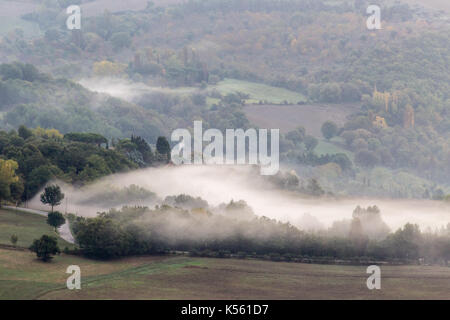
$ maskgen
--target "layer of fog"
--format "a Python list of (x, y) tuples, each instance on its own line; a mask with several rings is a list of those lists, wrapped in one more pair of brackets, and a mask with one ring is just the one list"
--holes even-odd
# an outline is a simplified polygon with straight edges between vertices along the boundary
[(83, 78), (77, 82), (84, 87), (94, 92), (107, 94), (111, 96), (131, 102), (135, 102), (140, 97), (146, 94), (157, 93), (176, 93), (180, 94), (187, 93), (193, 93), (199, 90), (195, 88), (183, 88), (173, 89), (156, 85), (150, 86), (141, 82), (133, 82), (130, 80), (119, 78)]
[[(295, 193), (278, 189), (264, 179), (255, 168), (240, 166), (231, 167), (227, 166), (181, 166), (175, 167), (151, 168), (107, 177), (91, 185), (78, 189), (58, 182), (62, 187), (66, 197), (62, 204), (55, 209), (64, 212), (69, 212), (84, 216), (94, 216), (98, 212), (104, 212), (110, 208), (103, 205), (92, 205), (98, 195), (115, 189), (119, 190), (134, 184), (157, 194), (160, 200), (168, 196), (186, 194), (207, 200), (210, 206), (215, 206), (235, 200), (245, 200), (257, 215), (277, 219), (284, 222), (289, 222), (305, 230), (328, 228), (335, 221), (352, 218), (353, 211), (357, 205), (364, 207), (377, 205), (381, 211), (382, 218), (393, 231), (409, 222), (419, 224), (423, 231), (427, 228), (435, 229), (447, 225), (450, 221), (450, 206), (442, 202), (425, 200), (414, 200), (362, 199), (346, 199), (338, 200), (329, 198), (317, 199), (306, 199)], [(127, 204), (154, 207), (156, 199), (151, 199)], [(30, 203), (30, 208), (44, 208), (37, 195)], [(123, 205), (116, 202), (114, 207), (119, 208)], [(91, 199), (90, 203), (86, 205), (86, 199)]]

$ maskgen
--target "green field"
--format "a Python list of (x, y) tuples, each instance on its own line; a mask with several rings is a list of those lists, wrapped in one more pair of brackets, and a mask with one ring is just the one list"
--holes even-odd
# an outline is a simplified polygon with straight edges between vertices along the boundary
[(341, 147), (341, 143), (343, 143), (343, 139), (338, 137), (336, 137), (329, 141), (322, 139), (320, 139), (318, 144), (314, 151), (320, 156), (321, 155), (342, 153), (346, 154), (352, 161), (354, 158), (354, 153), (345, 149)]
[[(74, 256), (60, 255), (48, 264), (37, 261), (32, 253), (26, 252), (0, 249), (0, 299), (450, 299), (448, 288), (450, 281), (450, 268), (442, 267), (410, 266), (382, 266), (382, 290), (369, 291), (366, 286), (367, 275), (365, 266), (342, 266), (303, 264), (247, 260), (195, 258), (180, 256), (170, 256), (136, 257), (107, 262), (94, 261)], [(65, 272), (68, 265), (78, 265), (81, 269), (81, 290), (69, 291), (64, 284), (68, 276)]]
[[(40, 238), (43, 234), (51, 235), (55, 235), (54, 229), (46, 223), (46, 217), (35, 214), (25, 212), (10, 210), (0, 210), (0, 244), (5, 245), (11, 245), (10, 238), (12, 234), (16, 234), (18, 237), (17, 247), (28, 248), (32, 243), (34, 239)], [(71, 247), (73, 246), (60, 238), (58, 240), (60, 248), (62, 249), (66, 247)]]
[(286, 89), (253, 82), (231, 79), (225, 79), (214, 86), (210, 86), (210, 88), (216, 89), (223, 95), (240, 92), (247, 94), (251, 97), (245, 101), (248, 104), (258, 103), (262, 101), (268, 104), (282, 104), (286, 101), (291, 104), (296, 104), (301, 101), (306, 101), (306, 98), (302, 94)]

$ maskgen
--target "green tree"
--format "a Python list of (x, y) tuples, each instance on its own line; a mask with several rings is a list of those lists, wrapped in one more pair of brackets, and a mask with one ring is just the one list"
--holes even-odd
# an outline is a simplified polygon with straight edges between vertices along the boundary
[(317, 180), (317, 179), (312, 178), (314, 179), (309, 180), (306, 191), (310, 194), (314, 196), (321, 196), (325, 194), (325, 192), (322, 188)]
[(0, 159), (0, 205), (1, 207), (1, 201), (4, 200), (10, 199), (11, 195), (11, 185), (19, 181), (19, 179), (16, 175), (16, 171), (18, 168), (18, 163), (12, 160), (6, 160)]
[(56, 237), (45, 235), (44, 235), (39, 239), (35, 239), (33, 243), (29, 248), (32, 252), (35, 252), (38, 258), (45, 262), (47, 262), (51, 260), (53, 255), (61, 253), (60, 252), (60, 250), (58, 246)]
[(129, 47), (131, 44), (132, 40), (128, 33), (124, 32), (117, 32), (119, 33), (114, 33), (111, 37), (111, 42), (114, 48), (117, 50), (127, 47)]
[(18, 130), (18, 135), (25, 140), (33, 136), (33, 135), (32, 131), (25, 126), (23, 125), (21, 125)]
[(64, 173), (56, 166), (52, 165), (44, 165), (33, 169), (29, 175), (26, 181), (26, 185), (25, 190), (27, 198), (34, 196), (39, 190), (43, 186), (49, 181), (53, 178), (60, 176)]
[(21, 79), (23, 78), (23, 74), (22, 70), (18, 64), (3, 64), (1, 65), (0, 66), (0, 74), (3, 78), (4, 80), (13, 79)]
[(47, 218), (47, 222), (50, 226), (54, 227), (56, 233), (57, 228), (64, 224), (65, 223), (65, 219), (61, 212), (56, 211), (48, 214)]
[(127, 254), (128, 249), (130, 249), (126, 241), (126, 236), (119, 224), (111, 219), (100, 216), (98, 217), (82, 221), (80, 225), (77, 227), (75, 232), (77, 240), (85, 255), (96, 258), (103, 259), (107, 259), (119, 257)]
[(334, 122), (330, 121), (326, 121), (322, 126), (321, 130), (324, 137), (328, 140), (329, 140), (335, 136), (337, 135), (338, 131), (339, 130), (337, 125)]
[(171, 150), (170, 145), (165, 136), (159, 136), (157, 140), (156, 148), (159, 154), (163, 155), (167, 155), (167, 159), (170, 160), (170, 158)]
[(11, 236), (10, 240), (13, 246), (15, 247), (18, 241), (18, 236), (15, 234), (11, 235)]
[(355, 158), (355, 162), (359, 165), (363, 167), (371, 168), (379, 164), (380, 160), (377, 154), (371, 151), (363, 150), (356, 153)]
[(310, 152), (314, 150), (318, 144), (318, 140), (314, 137), (309, 135), (307, 135), (304, 140), (304, 142), (306, 149)]
[(46, 187), (43, 193), (41, 194), (40, 199), (43, 204), (47, 204), (51, 206), (52, 210), (51, 210), (53, 213), (53, 207), (59, 205), (64, 198), (64, 194), (61, 191), (60, 187), (57, 185), (51, 185), (47, 187)]
[(19, 181), (13, 182), (10, 186), (10, 193), (11, 199), (16, 203), (16, 207), (20, 202), (21, 201), (24, 191), (24, 184), (22, 180), (17, 180)]

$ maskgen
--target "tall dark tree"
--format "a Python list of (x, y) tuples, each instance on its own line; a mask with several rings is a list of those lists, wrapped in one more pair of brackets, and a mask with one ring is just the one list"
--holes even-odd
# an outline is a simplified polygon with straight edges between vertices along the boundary
[(21, 125), (18, 130), (18, 135), (25, 140), (32, 136), (34, 136), (33, 135), (32, 131), (25, 126), (23, 125)]
[(308, 135), (307, 135), (304, 140), (304, 142), (306, 149), (310, 152), (314, 150), (318, 144), (318, 140), (314, 136)]
[(64, 195), (61, 191), (60, 187), (57, 185), (51, 185), (47, 187), (46, 187), (44, 191), (41, 195), (40, 198), (42, 203), (50, 205), (52, 209), (51, 211), (53, 212), (53, 208), (58, 205), (62, 203), (60, 202), (64, 199)]
[(339, 130), (337, 125), (334, 122), (330, 121), (326, 121), (322, 126), (321, 130), (324, 137), (328, 140), (329, 140), (335, 136), (337, 135), (338, 131)]
[(157, 148), (158, 153), (162, 154), (163, 155), (167, 155), (167, 159), (170, 160), (171, 152), (170, 144), (169, 143), (165, 136), (160, 136), (157, 140), (156, 148)]

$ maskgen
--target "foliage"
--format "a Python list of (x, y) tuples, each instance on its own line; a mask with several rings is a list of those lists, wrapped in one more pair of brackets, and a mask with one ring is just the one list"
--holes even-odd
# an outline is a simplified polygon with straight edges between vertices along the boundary
[(324, 137), (328, 140), (329, 140), (338, 134), (338, 127), (335, 123), (331, 121), (326, 121), (322, 126), (321, 130)]
[(52, 256), (60, 253), (60, 250), (57, 243), (57, 239), (53, 236), (43, 235), (40, 239), (36, 239), (30, 247), (29, 249), (33, 252), (35, 252), (38, 258), (45, 262), (49, 262), (53, 258)]
[(15, 246), (16, 246), (18, 240), (18, 236), (16, 234), (12, 234), (10, 240), (12, 245)]
[(19, 179), (16, 174), (16, 170), (18, 169), (18, 163), (13, 160), (6, 160), (0, 159), (0, 206), (2, 200), (6, 200), (10, 199), (11, 195), (11, 188), (13, 184), (19, 181)]
[[(53, 207), (56, 206), (60, 205), (62, 200), (64, 199), (64, 195), (61, 191), (60, 187), (57, 185), (50, 185), (46, 187), (45, 186), (44, 192), (40, 195), (40, 199), (43, 204), (47, 204), (51, 206), (53, 213)], [(51, 219), (53, 221), (58, 221), (58, 215), (54, 215)], [(54, 217), (57, 220), (53, 220)]]
[(50, 212), (47, 217), (47, 222), (50, 226), (54, 227), (55, 230), (61, 226), (65, 223), (65, 219), (61, 212), (55, 211), (53, 211), (55, 212)]
[(170, 144), (169, 143), (165, 137), (159, 137), (156, 144), (156, 148), (159, 154), (164, 155), (166, 156), (168, 160), (170, 160), (171, 150)]
[[(75, 236), (84, 254), (92, 258), (107, 259), (130, 255), (152, 254), (172, 251), (209, 252), (219, 256), (225, 252), (229, 254), (268, 255), (283, 255), (290, 254), (297, 257), (327, 257), (333, 259), (350, 259), (361, 257), (391, 261), (417, 261), (420, 257), (431, 263), (449, 258), (450, 224), (446, 230), (439, 234), (422, 233), (416, 225), (408, 224), (393, 233), (389, 232), (379, 216), (379, 211), (376, 206), (365, 209), (357, 208), (347, 234), (337, 236), (331, 231), (319, 234), (304, 233), (288, 223), (284, 223), (264, 217), (257, 217), (252, 214), (243, 216), (238, 214), (233, 210), (247, 210), (246, 202), (232, 202), (224, 207), (225, 211), (221, 214), (176, 208), (166, 205), (151, 210), (144, 207), (125, 207), (119, 211), (114, 209), (100, 214), (94, 218), (76, 217), (72, 223)], [(428, 250), (431, 245), (434, 249)]]
[[(68, 137), (80, 138), (83, 142), (66, 139), (55, 130), (38, 128), (33, 130), (22, 126), (22, 134), (27, 136), (26, 140), (14, 131), (7, 133), (0, 130), (0, 183), (3, 200), (26, 200), (31, 198), (45, 185), (54, 178), (58, 178), (70, 183), (83, 184), (106, 175), (131, 169), (138, 166), (129, 160), (119, 151), (107, 149), (96, 144), (105, 142), (104, 137), (94, 134), (74, 133)], [(150, 155), (139, 139), (141, 149), (147, 151), (146, 156)], [(28, 136), (31, 131), (32, 136)]]

